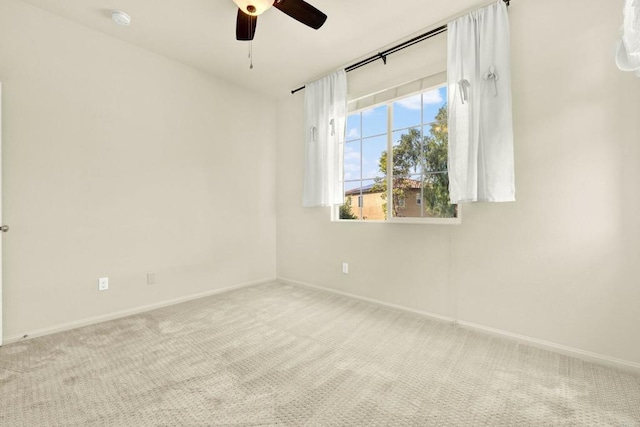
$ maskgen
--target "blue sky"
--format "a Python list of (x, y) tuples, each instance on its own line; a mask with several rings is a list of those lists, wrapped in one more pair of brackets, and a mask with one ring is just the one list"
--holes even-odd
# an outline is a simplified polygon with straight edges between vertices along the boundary
[[(363, 179), (363, 182), (349, 182), (345, 183), (345, 189), (348, 190), (373, 183), (373, 178), (383, 176), (379, 170), (379, 160), (382, 153), (387, 147), (386, 135), (387, 131), (387, 105), (377, 107), (350, 115), (347, 120), (346, 139), (344, 153), (344, 165), (345, 181)], [(438, 111), (447, 102), (447, 90), (445, 86), (427, 92), (399, 100), (393, 104), (393, 118), (394, 144), (408, 128), (416, 127), (433, 122)]]

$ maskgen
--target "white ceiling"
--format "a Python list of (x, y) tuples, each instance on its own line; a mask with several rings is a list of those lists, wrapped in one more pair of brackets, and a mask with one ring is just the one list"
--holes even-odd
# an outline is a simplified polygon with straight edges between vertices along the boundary
[[(318, 31), (312, 30), (273, 8), (259, 17), (256, 36), (253, 43), (254, 69), (249, 70), (247, 42), (235, 41), (236, 7), (232, 0), (21, 0), (52, 13), (235, 83), (272, 97), (284, 97), (291, 90), (332, 70), (351, 63), (442, 22), (464, 11), (486, 4), (486, 0), (307, 0), (328, 15), (327, 23)], [(115, 9), (123, 10), (132, 16), (132, 26), (118, 27), (110, 20), (110, 11)]]

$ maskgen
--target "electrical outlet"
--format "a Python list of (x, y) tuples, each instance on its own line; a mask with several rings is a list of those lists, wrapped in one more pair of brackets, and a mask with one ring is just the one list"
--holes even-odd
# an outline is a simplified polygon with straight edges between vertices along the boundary
[(348, 263), (343, 263), (342, 266), (342, 273), (344, 274), (348, 274), (349, 272), (349, 267)]
[(155, 284), (156, 282), (156, 277), (155, 273), (147, 273), (147, 284), (150, 285)]
[(98, 287), (99, 291), (103, 291), (108, 290), (109, 286), (109, 278), (107, 277), (102, 277), (104, 278), (99, 278), (98, 283)]

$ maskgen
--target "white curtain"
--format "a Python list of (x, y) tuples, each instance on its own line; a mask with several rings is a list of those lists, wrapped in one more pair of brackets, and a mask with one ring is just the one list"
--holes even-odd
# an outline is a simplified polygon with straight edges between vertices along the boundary
[(622, 32), (623, 30), (622, 38), (618, 45), (616, 57), (616, 61), (618, 68), (624, 71), (635, 71), (637, 76), (640, 77), (640, 0), (626, 0), (624, 7), (624, 18)]
[(452, 203), (484, 201), (489, 202), (515, 201), (512, 108), (511, 95), (509, 23), (506, 4), (501, 0), (494, 4), (466, 15), (448, 24), (448, 57), (449, 161), (450, 197)]
[(340, 70), (305, 86), (305, 124), (306, 138), (303, 206), (310, 207), (343, 205), (344, 201), (343, 184), (343, 153), (346, 123), (347, 99), (347, 80), (345, 70)]

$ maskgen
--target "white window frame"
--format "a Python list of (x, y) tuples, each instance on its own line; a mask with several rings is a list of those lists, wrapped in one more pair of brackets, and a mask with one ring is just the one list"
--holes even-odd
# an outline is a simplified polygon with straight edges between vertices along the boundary
[[(335, 206), (331, 211), (331, 220), (336, 222), (347, 223), (380, 223), (403, 224), (457, 225), (462, 224), (462, 211), (460, 203), (457, 206), (457, 216), (454, 218), (411, 217), (393, 217), (392, 197), (387, 199), (392, 201), (387, 203), (387, 220), (341, 219), (339, 214), (340, 206)], [(393, 103), (399, 100), (430, 91), (441, 87), (446, 84), (446, 73), (445, 79), (427, 87), (408, 93), (404, 93), (400, 96), (381, 102), (375, 103), (353, 111), (349, 111), (348, 116), (364, 111), (373, 109), (383, 105), (387, 105), (387, 153), (393, 153), (393, 136), (394, 130), (392, 129), (393, 119)], [(387, 191), (393, 187), (393, 178), (391, 174), (387, 172)], [(393, 170), (393, 154), (388, 159), (387, 171), (394, 171)], [(420, 199), (422, 202), (422, 196), (420, 193)]]

